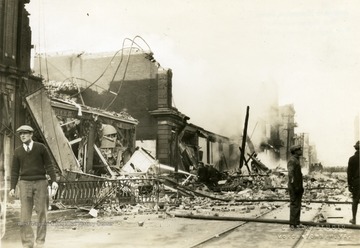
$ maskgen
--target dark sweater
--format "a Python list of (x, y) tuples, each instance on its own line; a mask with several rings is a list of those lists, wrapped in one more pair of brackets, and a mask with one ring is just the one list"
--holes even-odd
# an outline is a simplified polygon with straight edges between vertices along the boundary
[[(304, 188), (303, 187), (303, 176), (301, 171), (301, 167), (299, 159), (299, 157), (292, 155), (289, 160), (287, 164), (288, 173), (288, 177), (289, 179), (288, 184), (289, 188), (292, 187), (296, 189)], [(293, 180), (293, 183), (290, 182)]]
[(354, 155), (349, 158), (348, 165), (347, 173), (348, 183), (349, 187), (354, 187), (357, 189), (359, 189), (360, 180), (359, 177), (359, 169), (360, 165), (359, 160), (359, 150), (357, 150)]
[(16, 186), (19, 179), (28, 181), (41, 180), (46, 179), (46, 173), (50, 176), (52, 181), (56, 181), (56, 176), (54, 166), (51, 161), (49, 154), (46, 147), (42, 144), (34, 141), (32, 149), (30, 152), (26, 152), (23, 146), (16, 148), (14, 152), (13, 161), (11, 172), (11, 189), (15, 189)]

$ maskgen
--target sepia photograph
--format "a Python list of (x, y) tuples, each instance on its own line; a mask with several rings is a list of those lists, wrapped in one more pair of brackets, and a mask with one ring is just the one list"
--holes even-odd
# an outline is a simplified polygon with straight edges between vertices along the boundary
[(358, 212), (360, 196), (360, 28), (360, 2), (355, 0), (317, 0), (313, 1), (277, 0), (195, 0), (191, 1), (169, 0), (0, 0), (0, 247), (54, 248), (163, 247), (169, 248), (250, 247), (304, 248), (309, 247), (360, 247), (360, 218)]

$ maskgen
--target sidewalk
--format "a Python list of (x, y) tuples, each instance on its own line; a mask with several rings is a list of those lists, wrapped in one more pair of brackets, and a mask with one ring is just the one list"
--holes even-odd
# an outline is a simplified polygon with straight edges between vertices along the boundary
[[(12, 239), (15, 235), (19, 237), (19, 227), (18, 227), (20, 211), (20, 206), (15, 202), (14, 204), (10, 204), (7, 209), (6, 219), (5, 234), (5, 235), (2, 240)], [(79, 215), (80, 210), (76, 209), (64, 209), (62, 210), (52, 210), (48, 211), (47, 220), (48, 224), (49, 223), (61, 220), (62, 221), (69, 220), (77, 218)], [(35, 212), (34, 210), (32, 220), (35, 221), (37, 217)]]

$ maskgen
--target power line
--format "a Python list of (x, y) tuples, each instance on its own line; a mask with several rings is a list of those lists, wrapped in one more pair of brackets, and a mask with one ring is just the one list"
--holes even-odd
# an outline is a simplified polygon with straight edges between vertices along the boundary
[[(135, 42), (135, 39), (138, 38), (142, 39), (142, 40), (148, 47), (151, 54), (152, 54), (151, 48), (150, 47), (142, 37), (137, 35), (131, 40), (127, 38), (125, 39), (124, 40), (122, 45), (123, 47), (126, 40), (130, 40), (132, 42), (130, 48), (127, 61), (122, 79), (121, 80), (120, 84), (115, 96), (108, 105), (105, 109), (106, 110), (114, 103), (117, 97), (120, 92), (122, 86), (125, 79), (126, 74), (131, 55), (131, 51), (133, 46)], [(110, 85), (114, 80), (116, 75), (121, 65), (123, 58), (123, 49), (122, 51), (121, 60), (116, 69), (112, 79), (110, 82)]]
[[(72, 97), (77, 96), (77, 95), (82, 93), (97, 83), (104, 75), (110, 66), (112, 62), (120, 51), (122, 52), (121, 57), (121, 62), (122, 60), (123, 52), (124, 46), (119, 50), (115, 52), (117, 53), (115, 53), (106, 67), (99, 77), (94, 81), (91, 83), (86, 87), (80, 91), (70, 96)], [(143, 50), (138, 44), (134, 43), (137, 47), (139, 49)], [(127, 39), (126, 37), (125, 41)], [(63, 83), (65, 81), (64, 79)], [(117, 70), (115, 73), (116, 74)], [(110, 83), (112, 82), (111, 80)]]

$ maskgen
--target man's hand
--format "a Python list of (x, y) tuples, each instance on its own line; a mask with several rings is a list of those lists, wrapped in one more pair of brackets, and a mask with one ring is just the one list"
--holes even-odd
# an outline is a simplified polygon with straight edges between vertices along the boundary
[(352, 186), (348, 186), (349, 191), (352, 193), (353, 193), (353, 187)]
[(53, 183), (52, 181), (51, 192), (51, 197), (55, 196), (56, 193), (58, 189), (58, 184), (54, 181)]
[(58, 185), (57, 182), (53, 181), (55, 182), (52, 182), (52, 189), (58, 189)]
[(9, 192), (9, 196), (14, 197), (15, 197), (15, 189), (11, 189)]

